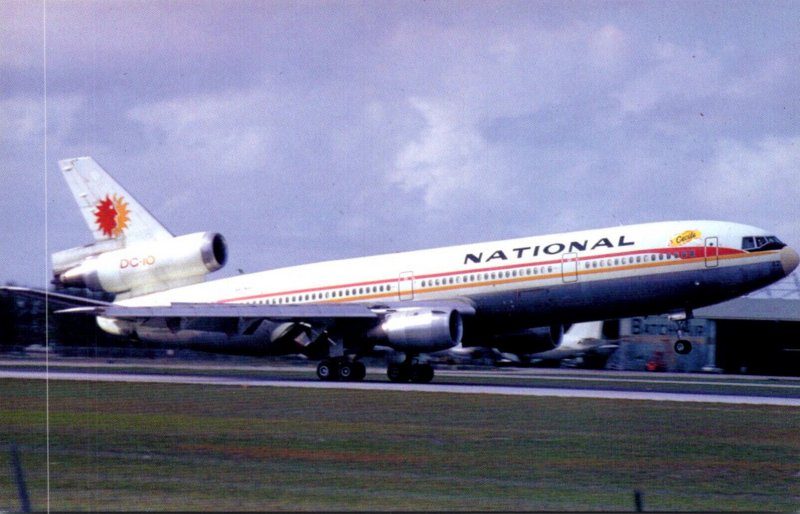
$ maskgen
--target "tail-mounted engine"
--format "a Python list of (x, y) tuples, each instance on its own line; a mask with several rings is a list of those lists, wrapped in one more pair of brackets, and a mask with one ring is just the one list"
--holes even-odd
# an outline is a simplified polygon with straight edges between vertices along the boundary
[[(54, 254), (54, 282), (59, 285), (88, 288), (92, 290), (113, 293), (135, 292), (142, 294), (202, 281), (205, 275), (223, 267), (227, 259), (227, 244), (219, 233), (201, 232), (154, 242), (142, 243), (85, 257), (73, 258), (71, 264), (69, 251), (60, 253), (57, 264)], [(73, 255), (80, 255), (81, 249), (75, 249)]]
[(434, 352), (450, 348), (460, 343), (463, 333), (463, 324), (461, 316), (457, 310), (448, 310), (414, 307), (388, 311), (383, 316), (382, 322), (367, 335), (369, 339), (389, 346), (397, 350), (418, 353)]

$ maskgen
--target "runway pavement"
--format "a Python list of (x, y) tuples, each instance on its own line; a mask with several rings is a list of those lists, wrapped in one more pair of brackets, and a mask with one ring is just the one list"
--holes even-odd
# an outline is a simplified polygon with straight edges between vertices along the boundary
[[(362, 382), (323, 382), (311, 377), (310, 367), (290, 368), (283, 366), (252, 367), (248, 366), (156, 365), (55, 363), (42, 370), (42, 364), (25, 364), (15, 361), (0, 361), (0, 379), (63, 380), (94, 382), (157, 383), (242, 387), (284, 387), (314, 389), (405, 391), (457, 394), (479, 394), (548, 397), (704, 403), (800, 407), (800, 380), (763, 377), (663, 375), (650, 375), (638, 373), (582, 372), (559, 370), (511, 370), (493, 371), (437, 370), (437, 378), (431, 384), (404, 384), (392, 383), (380, 378), (381, 369), (371, 369), (367, 380)], [(671, 391), (672, 387), (691, 387), (693, 392)], [(229, 376), (230, 370), (245, 371), (246, 376)], [(456, 377), (461, 380), (473, 379), (475, 383), (453, 383)], [(503, 383), (479, 383), (487, 379), (499, 380)], [(271, 378), (279, 370), (284, 377)]]

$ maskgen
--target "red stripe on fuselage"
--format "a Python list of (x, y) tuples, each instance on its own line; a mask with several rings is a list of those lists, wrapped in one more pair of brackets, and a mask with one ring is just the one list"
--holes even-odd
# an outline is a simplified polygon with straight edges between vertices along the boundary
[[(679, 259), (685, 260), (694, 259), (704, 259), (707, 254), (712, 257), (717, 256), (721, 258), (736, 255), (749, 253), (739, 249), (722, 247), (689, 246), (685, 247), (672, 247), (629, 251), (587, 256), (582, 259), (582, 254), (578, 254), (578, 261), (617, 258), (640, 255), (664, 254), (677, 255)], [(400, 280), (399, 276), (393, 278), (344, 284), (251, 295), (218, 300), (220, 304), (298, 295), (311, 294), (335, 290), (396, 284)], [(413, 280), (422, 280), (525, 268), (539, 267), (563, 263), (561, 258), (543, 261), (518, 263), (495, 266), (427, 274), (413, 276)], [(397, 296), (398, 290), (376, 293), (370, 292), (360, 293), (359, 297), (388, 297)], [(461, 287), (485, 284), (485, 282), (476, 282), (457, 284)], [(660, 261), (649, 265), (658, 265), (675, 264), (674, 261)], [(694, 257), (681, 256), (681, 252), (695, 251)], [(616, 265), (617, 270), (626, 269), (631, 265)], [(337, 301), (351, 300), (351, 297), (335, 297)], [(616, 271), (613, 269), (603, 269), (607, 272)], [(542, 278), (541, 274), (530, 278)]]

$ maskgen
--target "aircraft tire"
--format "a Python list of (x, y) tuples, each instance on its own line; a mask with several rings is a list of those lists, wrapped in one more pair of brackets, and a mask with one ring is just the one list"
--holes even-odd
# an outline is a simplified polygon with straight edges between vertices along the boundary
[(387, 368), (387, 376), (391, 382), (408, 382), (410, 378), (410, 371), (409, 366), (404, 364), (400, 364), (392, 363)]
[(684, 355), (689, 354), (692, 350), (692, 345), (690, 341), (682, 339), (675, 342), (674, 347), (675, 352), (680, 355)]
[(365, 365), (361, 362), (356, 361), (352, 363), (353, 372), (351, 380), (356, 381), (361, 381), (365, 378), (366, 374), (366, 369)]
[(330, 381), (335, 380), (339, 377), (340, 373), (336, 366), (334, 362), (328, 360), (324, 360), (318, 364), (317, 369), (317, 374), (319, 379), (325, 381)]
[(410, 381), (414, 383), (430, 383), (434, 376), (434, 371), (432, 366), (428, 364), (420, 364), (411, 366), (410, 377)]
[(348, 362), (344, 362), (339, 365), (338, 373), (341, 380), (345, 381), (349, 381), (353, 380), (354, 372), (353, 365)]

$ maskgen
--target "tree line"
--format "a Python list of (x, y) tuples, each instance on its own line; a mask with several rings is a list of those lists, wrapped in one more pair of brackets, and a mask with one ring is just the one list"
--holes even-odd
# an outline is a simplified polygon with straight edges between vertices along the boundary
[[(41, 298), (30, 297), (13, 291), (0, 290), (0, 345), (5, 351), (22, 350), (33, 345), (48, 345), (52, 348), (62, 346), (68, 347), (125, 346), (126, 342), (102, 332), (96, 324), (94, 316), (68, 316), (55, 313), (60, 307)], [(77, 296), (107, 301), (112, 300), (109, 296), (93, 292), (87, 289), (69, 288), (60, 290), (56, 292)]]

